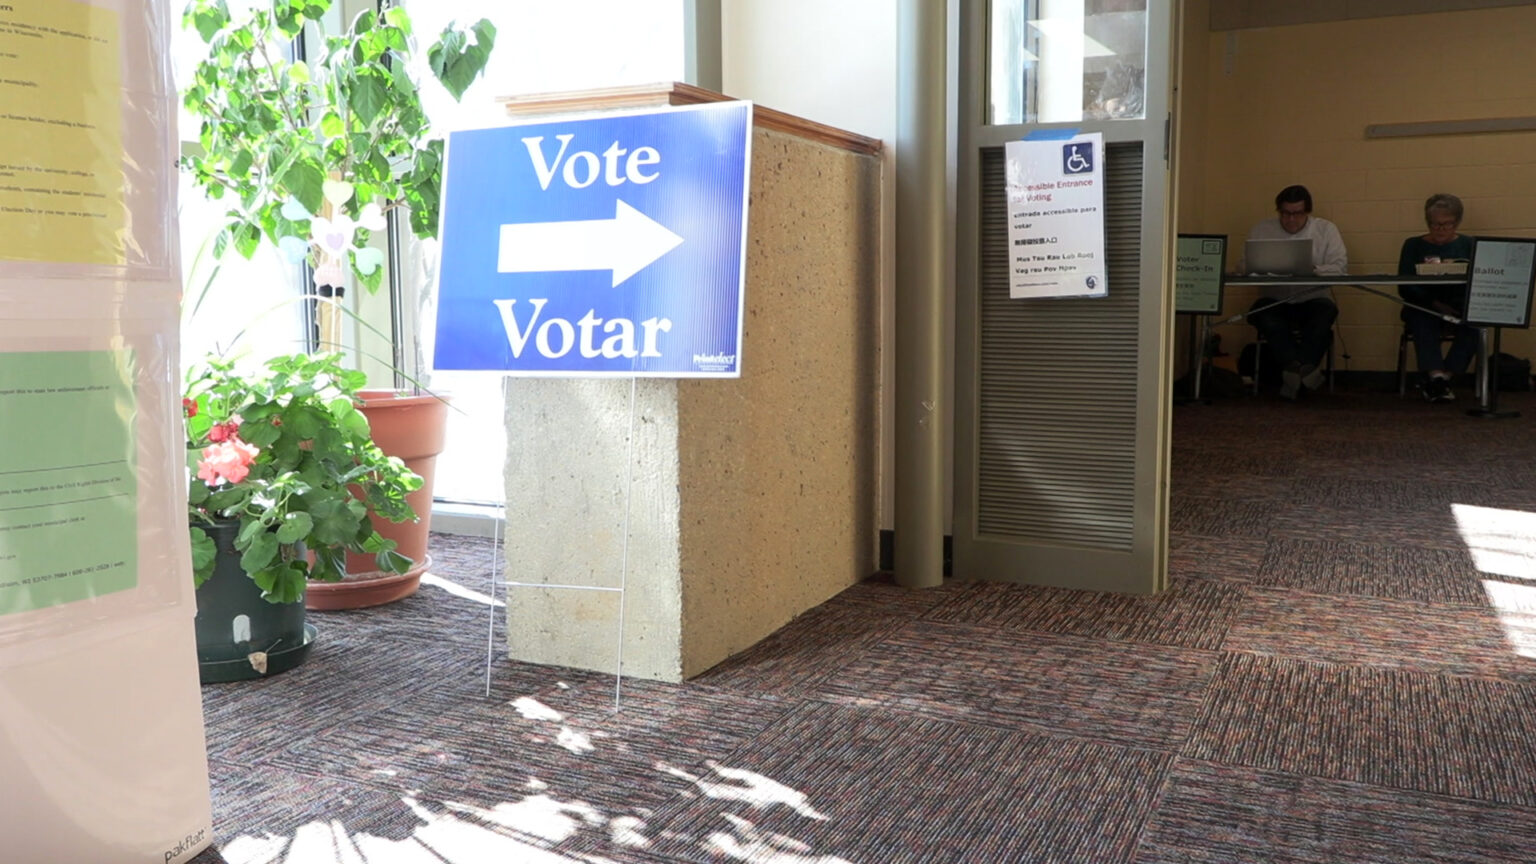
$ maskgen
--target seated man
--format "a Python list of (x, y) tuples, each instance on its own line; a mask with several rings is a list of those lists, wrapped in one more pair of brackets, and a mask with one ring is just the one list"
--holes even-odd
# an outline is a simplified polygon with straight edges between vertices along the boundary
[[(1404, 306), (1401, 316), (1413, 340), (1419, 369), (1423, 377), (1419, 388), (1428, 402), (1454, 401), (1451, 383), (1455, 375), (1465, 372), (1478, 347), (1478, 330), (1474, 328), (1450, 323), (1425, 309), (1458, 317), (1464, 315), (1467, 290), (1464, 285), (1403, 285), (1398, 288), (1400, 297), (1414, 306)], [(1457, 232), (1465, 210), (1458, 196), (1441, 193), (1430, 196), (1425, 203), (1424, 212), (1428, 233), (1405, 240), (1400, 254), (1398, 275), (1416, 275), (1419, 265), (1471, 261), (1474, 239)], [(1451, 334), (1452, 344), (1442, 358), (1441, 341), (1444, 332)]]
[[(1249, 320), (1266, 343), (1266, 351), (1281, 370), (1281, 397), (1293, 401), (1302, 388), (1314, 390), (1324, 383), (1323, 359), (1332, 340), (1332, 326), (1338, 314), (1337, 306), (1317, 288), (1281, 286), (1269, 286), (1266, 296), (1260, 298), (1250, 307)], [(1260, 222), (1249, 232), (1249, 239), (1307, 238), (1312, 241), (1315, 275), (1343, 275), (1347, 269), (1347, 252), (1337, 227), (1327, 220), (1311, 216), (1313, 202), (1309, 191), (1302, 185), (1291, 185), (1282, 190), (1275, 198), (1277, 217)]]

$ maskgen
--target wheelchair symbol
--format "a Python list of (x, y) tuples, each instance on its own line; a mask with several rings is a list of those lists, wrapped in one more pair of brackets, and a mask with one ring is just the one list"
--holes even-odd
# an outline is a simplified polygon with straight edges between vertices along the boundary
[(1093, 171), (1093, 145), (1089, 141), (1064, 145), (1063, 150), (1063, 169), (1065, 174), (1079, 174)]

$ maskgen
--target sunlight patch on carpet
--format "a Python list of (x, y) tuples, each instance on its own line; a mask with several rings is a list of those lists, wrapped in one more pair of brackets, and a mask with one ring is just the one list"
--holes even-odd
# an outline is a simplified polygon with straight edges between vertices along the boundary
[(1486, 579), (1483, 584), (1491, 606), (1497, 614), (1507, 642), (1517, 656), (1536, 659), (1536, 584), (1512, 583)]
[(430, 572), (421, 575), (420, 582), (423, 585), (439, 588), (452, 595), (486, 605), (498, 608), (505, 607), (505, 602)]
[(1452, 504), (1452, 510), (1461, 538), (1479, 571), (1491, 575), (1517, 579), (1536, 580), (1536, 513), (1459, 504)]
[(755, 864), (853, 864), (846, 859), (830, 855), (818, 855), (805, 843), (775, 832), (760, 830), (754, 823), (728, 813), (720, 815), (734, 827), (735, 834), (723, 831), (711, 833), (703, 845), (708, 850), (733, 860)]
[(503, 861), (524, 864), (573, 864), (587, 859), (568, 856), (550, 848), (574, 835), (581, 825), (603, 819), (594, 809), (580, 804), (561, 803), (537, 794), (515, 803), (507, 802), (490, 809), (444, 802), (445, 811), (420, 804), (409, 798), (401, 799), (420, 823), (405, 839), (392, 839), (361, 831), (352, 834), (341, 820), (313, 821), (299, 827), (291, 838), (240, 836), (221, 846), (224, 859), (249, 864), (480, 864)]
[(705, 764), (719, 779), (696, 775), (681, 768), (662, 764), (655, 766), (660, 770), (693, 783), (706, 798), (742, 802), (759, 809), (777, 805), (787, 806), (804, 818), (823, 821), (828, 818), (810, 805), (806, 794), (756, 772), (722, 765), (712, 760), (706, 760)]
[(1514, 510), (1453, 504), (1452, 511), (1457, 523), (1459, 533), (1479, 572), (1500, 578), (1483, 580), (1483, 590), (1504, 631), (1504, 638), (1515, 655), (1527, 658), (1536, 658), (1536, 514)]

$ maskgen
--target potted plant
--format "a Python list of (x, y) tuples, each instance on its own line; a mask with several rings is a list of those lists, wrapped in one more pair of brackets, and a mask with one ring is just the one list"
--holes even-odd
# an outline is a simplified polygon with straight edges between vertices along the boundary
[(190, 466), (188, 513), (198, 606), (196, 629), (200, 664), (204, 682), (270, 675), (303, 662), (315, 633), (304, 621), (304, 598), (309, 580), (342, 580), (346, 553), (369, 554), (380, 571), (404, 572), (412, 563), (377, 531), (370, 512), (398, 522), (415, 518), (406, 499), (422, 482), (399, 459), (386, 456), (374, 442), (355, 400), (367, 376), (341, 366), (339, 354), (272, 357), (256, 372), (241, 372), (234, 361), (212, 357), (189, 371), (183, 404)]
[[(405, 207), (413, 233), (420, 238), (436, 237), (443, 166), (444, 141), (431, 133), (412, 73), (417, 44), (408, 13), (395, 5), (356, 15), (342, 33), (329, 34), (323, 25), (333, 0), (275, 0), (234, 17), (224, 0), (190, 0), (183, 24), (196, 30), (208, 49), (182, 96), (186, 108), (201, 120), (198, 150), (181, 160), (192, 181), (212, 198), (229, 202), (227, 221), (213, 245), (219, 257), (231, 248), (249, 258), (264, 241), (311, 266), (322, 349), (339, 349), (339, 316), (348, 279), (375, 293), (383, 280), (385, 253), (373, 240), (392, 211)], [(414, 498), (420, 520), (400, 526), (395, 539), (417, 559), (417, 574), (426, 567), (433, 464), (444, 437), (446, 406), (441, 397), (375, 389), (364, 396), (364, 410), (382, 432), (381, 441), (410, 462), (428, 482)], [(468, 27), (448, 26), (426, 50), (426, 67), (456, 100), (484, 70), (495, 41), (496, 27), (484, 18)], [(411, 593), (414, 579), (381, 600), (375, 593), (360, 601), (333, 597), (324, 608), (368, 605)], [(303, 35), (312, 47), (306, 59), (290, 59), (282, 49)], [(400, 415), (411, 427), (401, 433), (385, 414)], [(358, 580), (347, 580), (345, 588), (367, 588)]]

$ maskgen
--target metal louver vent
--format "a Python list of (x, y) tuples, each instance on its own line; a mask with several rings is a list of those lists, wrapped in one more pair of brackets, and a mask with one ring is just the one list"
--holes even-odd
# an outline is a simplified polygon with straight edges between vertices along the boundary
[(1131, 550), (1134, 506), (1142, 193), (1142, 143), (1107, 144), (1105, 203), (1108, 297), (1014, 300), (1008, 297), (1009, 253), (1004, 148), (988, 148), (981, 153), (980, 267), (977, 459), (977, 533), (1102, 550)]

